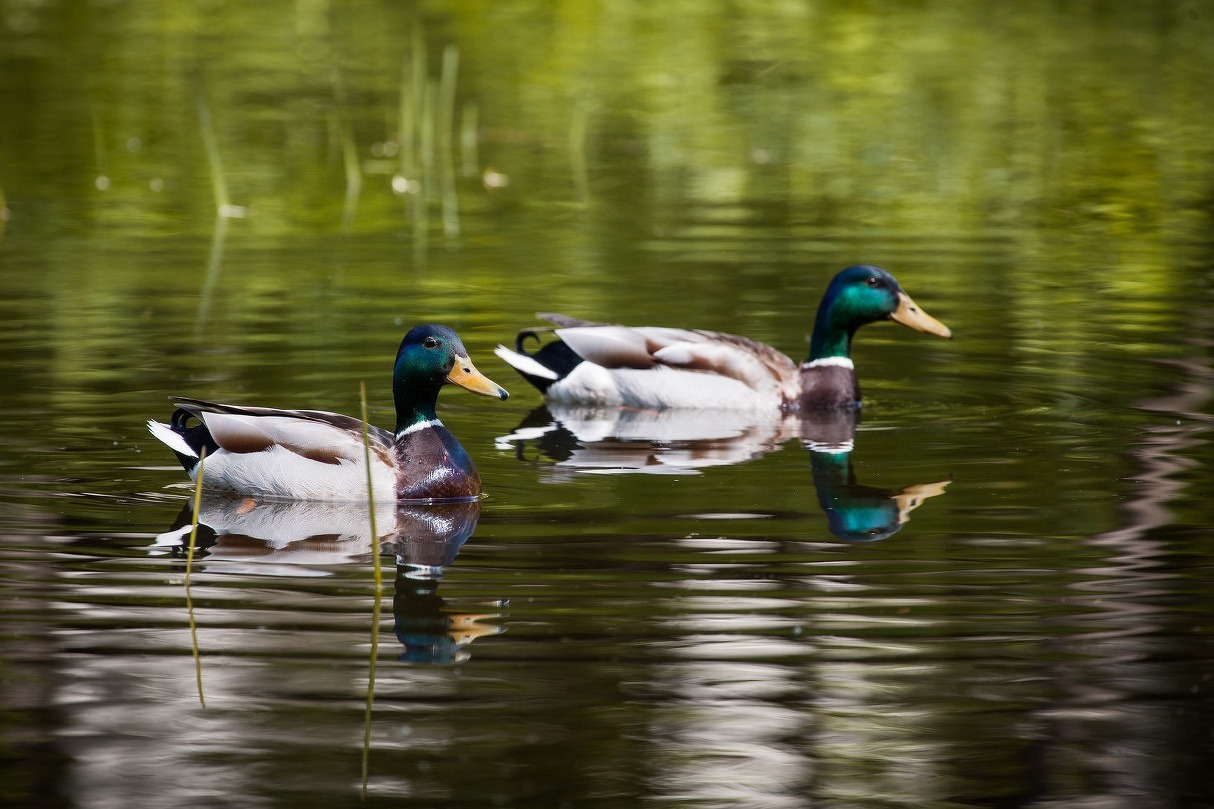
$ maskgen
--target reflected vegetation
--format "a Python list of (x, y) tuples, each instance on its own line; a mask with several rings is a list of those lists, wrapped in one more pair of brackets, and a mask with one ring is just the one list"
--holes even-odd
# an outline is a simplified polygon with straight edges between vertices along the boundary
[[(1208, 734), (1180, 718), (1195, 710), (1197, 723), (1214, 726), (1214, 709), (1209, 702), (1189, 707), (1176, 697), (1186, 686), (1203, 692), (1211, 675), (1206, 665), (1167, 665), (1166, 659), (1183, 660), (1195, 634), (1206, 635), (1205, 617), (1212, 601), (1207, 592), (1194, 599), (1193, 584), (1175, 558), (1191, 559), (1209, 536), (1209, 526), (1196, 526), (1173, 509), (1177, 500), (1183, 499), (1186, 479), (1199, 466), (1194, 457), (1208, 457), (1214, 423), (1214, 365), (1208, 352), (1204, 359), (1167, 361), (1176, 376), (1164, 393), (1137, 400), (1136, 406), (1147, 415), (1168, 414), (1168, 422), (1141, 424), (1126, 449), (1134, 485), (1120, 506), (1120, 527), (1082, 539), (1098, 554), (1099, 564), (1076, 571), (1082, 576), (1070, 585), (1070, 598), (1086, 611), (1067, 621), (1072, 631), (1057, 646), (1066, 655), (1057, 670), (1058, 695), (1049, 712), (1054, 753), (1064, 774), (1092, 771), (1108, 793), (1122, 793), (1130, 783), (1157, 793), (1175, 788), (1168, 781), (1180, 777), (1184, 789), (1196, 794), (1204, 789), (1191, 780), (1205, 777), (1171, 765), (1169, 758), (1179, 755), (1182, 760), (1207, 758), (1213, 746)], [(1205, 319), (1186, 328), (1185, 341), (1214, 349), (1214, 324)], [(1172, 604), (1188, 604), (1182, 617), (1167, 606)], [(1159, 694), (1162, 698), (1143, 704), (1142, 694)], [(1179, 754), (1164, 738), (1181, 739)], [(1122, 739), (1113, 751), (1110, 738)], [(1208, 653), (1209, 641), (1197, 642)]]
[[(310, 502), (257, 501), (222, 495), (204, 495), (197, 517), (196, 562), (201, 570), (231, 575), (246, 572), (258, 575), (323, 576), (331, 566), (364, 563), (373, 550), (369, 535), (370, 513), (365, 505)], [(505, 631), (503, 626), (490, 622), (504, 616), (491, 604), (481, 612), (469, 612), (450, 607), (438, 592), (444, 569), (455, 561), (461, 547), (475, 531), (481, 504), (472, 502), (401, 505), (387, 512), (377, 511), (381, 534), (377, 542), (381, 553), (392, 554), (397, 562), (393, 606), (396, 634), (404, 649), (399, 659), (419, 663), (451, 663), (469, 659), (465, 647), (475, 639)], [(157, 537), (152, 553), (184, 556), (194, 520), (193, 506), (185, 506), (173, 527)], [(393, 517), (386, 526), (384, 516)]]

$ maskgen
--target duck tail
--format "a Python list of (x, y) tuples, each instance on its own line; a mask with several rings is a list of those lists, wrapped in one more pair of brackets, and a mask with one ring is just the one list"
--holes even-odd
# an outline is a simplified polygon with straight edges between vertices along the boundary
[[(159, 440), (171, 449), (187, 472), (192, 472), (197, 465), (201, 454), (204, 449), (207, 455), (212, 455), (220, 448), (198, 414), (178, 407), (173, 413), (168, 425), (153, 421), (148, 422), (149, 431)], [(192, 418), (199, 422), (192, 426), (187, 423)]]
[(582, 360), (570, 347), (558, 339), (543, 345), (532, 353), (528, 351), (525, 344), (530, 339), (540, 343), (542, 333), (554, 333), (552, 329), (527, 329), (519, 332), (516, 338), (514, 350), (500, 344), (494, 353), (512, 367), (526, 380), (540, 391), (545, 392), (552, 386), (567, 376)]

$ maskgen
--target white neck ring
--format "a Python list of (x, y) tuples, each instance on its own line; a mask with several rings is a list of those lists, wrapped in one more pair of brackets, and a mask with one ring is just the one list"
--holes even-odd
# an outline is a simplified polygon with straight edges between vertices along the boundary
[(433, 419), (415, 423), (399, 431), (396, 435), (397, 438), (425, 429), (442, 425), (441, 421), (437, 419)]
[(824, 357), (803, 363), (802, 368), (810, 368), (834, 366), (854, 370), (854, 362), (848, 357), (843, 357), (834, 356), (830, 357)]

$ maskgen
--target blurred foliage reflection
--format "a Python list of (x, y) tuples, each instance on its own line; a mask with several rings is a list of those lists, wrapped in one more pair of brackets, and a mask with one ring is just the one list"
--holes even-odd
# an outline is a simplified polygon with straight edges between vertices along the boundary
[[(337, 226), (343, 197), (342, 135), (347, 120), (361, 170), (370, 175), (355, 224), (362, 229), (392, 228), (401, 210), (389, 180), (413, 162), (408, 139), (433, 136), (432, 153), (457, 152), (462, 203), (482, 211), (491, 199), (479, 182), (488, 166), (510, 179), (501, 205), (562, 198), (586, 205), (594, 217), (623, 217), (615, 202), (627, 197), (636, 223), (642, 211), (676, 217), (686, 205), (752, 206), (811, 230), (858, 227), (952, 233), (1065, 226), (1123, 235), (1184, 232), (1208, 217), (1211, 111), (1213, 13), (1202, 3), (1145, 4), (772, 3), (505, 3), (336, 5), (310, 2), (244, 6), (206, 3), (108, 6), (7, 3), (2, 11), (2, 179), (18, 222), (55, 200), (64, 218), (172, 231), (209, 227), (210, 184), (196, 100), (209, 102), (235, 203), (255, 206), (251, 225), (264, 234)], [(441, 96), (448, 48), (458, 57), (447, 77), (457, 88), (448, 111)], [(429, 119), (427, 135), (402, 131), (410, 114)]]

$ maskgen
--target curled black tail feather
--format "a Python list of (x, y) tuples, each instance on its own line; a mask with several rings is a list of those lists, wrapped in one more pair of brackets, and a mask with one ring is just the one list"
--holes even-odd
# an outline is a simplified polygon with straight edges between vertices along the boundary
[(553, 333), (551, 329), (528, 329), (518, 332), (515, 343), (516, 351), (532, 359), (557, 375), (556, 380), (530, 374), (520, 370), (520, 374), (531, 384), (544, 393), (552, 385), (569, 375), (583, 360), (565, 343), (559, 340), (554, 340), (543, 345), (534, 352), (526, 351), (525, 344), (528, 338), (541, 342), (540, 334)]
[[(220, 447), (202, 421), (197, 415), (189, 411), (179, 408), (174, 411), (170, 420), (170, 428), (176, 433), (181, 436), (187, 445), (200, 455), (204, 451), (209, 456), (218, 451)], [(198, 457), (192, 457), (173, 451), (187, 472), (193, 469), (198, 463)], [(198, 423), (190, 426), (186, 423), (191, 419), (196, 419)]]
[(529, 356), (534, 356), (525, 349), (524, 344), (528, 338), (535, 340), (537, 344), (541, 343), (540, 333), (549, 334), (554, 333), (554, 329), (524, 329), (517, 334), (515, 342), (515, 349), (520, 353)]

